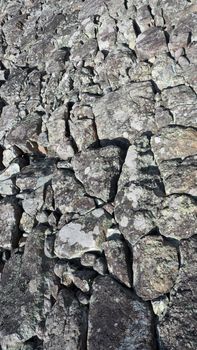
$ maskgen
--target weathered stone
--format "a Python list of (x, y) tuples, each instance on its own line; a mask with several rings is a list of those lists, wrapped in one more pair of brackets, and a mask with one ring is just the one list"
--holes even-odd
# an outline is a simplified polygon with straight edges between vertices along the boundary
[(154, 22), (152, 16), (148, 7), (148, 6), (145, 5), (140, 7), (137, 10), (137, 14), (136, 21), (138, 25), (139, 26), (141, 31), (143, 32), (148, 29), (152, 26)]
[[(182, 70), (179, 65), (175, 63), (173, 59), (166, 55), (161, 55), (163, 56), (158, 56), (154, 63), (152, 71), (152, 77), (153, 79), (156, 83), (159, 89), (161, 90), (178, 85), (183, 84), (184, 84), (184, 74)], [(172, 90), (166, 90), (169, 92)]]
[(197, 196), (197, 185), (196, 187), (197, 179), (197, 162), (196, 155), (192, 157), (188, 157), (182, 161), (180, 159), (165, 161), (161, 163), (159, 167), (160, 171), (165, 187), (165, 191), (167, 195), (178, 193), (183, 194), (183, 193), (192, 195), (193, 196)]
[(13, 255), (9, 261), (6, 264), (3, 271), (1, 285), (1, 298), (0, 335), (1, 343), (10, 346), (23, 342), (37, 335), (41, 336), (43, 329), (43, 325), (42, 323), (46, 315), (44, 300), (48, 299), (52, 296), (55, 297), (57, 292), (57, 287), (50, 271), (51, 269), (51, 262), (44, 257), (43, 250), (43, 233), (42, 229), (38, 229), (29, 235), (25, 247), (25, 251), (23, 257), (18, 254)]
[(161, 95), (162, 97), (162, 105), (166, 108), (170, 110), (173, 115), (174, 120), (174, 124), (176, 124), (186, 126), (191, 126), (196, 127), (197, 123), (197, 107), (196, 94), (189, 86), (183, 85), (180, 86), (174, 87), (171, 89), (167, 89), (163, 91)]
[(62, 227), (62, 229), (57, 233), (55, 243), (55, 253), (57, 257), (64, 258), (69, 258), (67, 259), (77, 258), (81, 257), (85, 252), (92, 251), (102, 251), (102, 243), (105, 239), (105, 233), (107, 229), (111, 223), (110, 216), (105, 213), (102, 209), (96, 209), (75, 221), (69, 223)]
[(17, 125), (19, 118), (18, 114), (18, 110), (15, 105), (7, 105), (5, 106), (4, 106), (1, 114), (0, 123), (0, 139), (1, 145), (3, 142), (3, 138), (9, 133), (11, 129)]
[(116, 41), (116, 37), (117, 33), (115, 20), (106, 12), (105, 13), (101, 15), (98, 28), (98, 33), (97, 37), (99, 49), (100, 51), (105, 50), (106, 50), (110, 51), (113, 46), (115, 45)]
[(83, 187), (76, 179), (72, 171), (65, 169), (60, 169), (62, 170), (57, 170), (54, 174), (52, 181), (52, 185), (54, 200), (55, 209), (60, 210), (62, 214), (71, 213), (75, 213), (85, 214), (95, 208), (95, 204), (93, 199), (85, 196), (85, 192)]
[(16, 202), (13, 201), (1, 200), (0, 205), (0, 228), (1, 226), (0, 233), (0, 248), (7, 249), (11, 249), (13, 245), (15, 245), (17, 240), (18, 230), (18, 226), (20, 218), (21, 213), (20, 207), (18, 207)]
[(24, 119), (16, 124), (10, 131), (7, 137), (8, 142), (13, 146), (15, 145), (25, 153), (38, 152), (39, 152), (38, 147), (38, 139), (39, 131), (41, 127), (41, 125), (42, 121), (40, 115), (35, 113), (33, 114), (28, 116)]
[(60, 262), (55, 265), (54, 271), (56, 275), (60, 278), (62, 284), (66, 286), (70, 286), (73, 284), (83, 292), (86, 293), (90, 291), (90, 287), (92, 283), (92, 280), (95, 276), (95, 272), (91, 270), (87, 269), (81, 269), (73, 264), (69, 263)]
[(172, 127), (174, 128), (163, 128), (160, 133), (156, 135), (151, 138), (151, 145), (157, 162), (159, 165), (162, 161), (172, 159), (176, 159), (178, 158), (183, 159), (189, 156), (195, 155), (197, 148), (197, 131), (191, 128)]
[(95, 262), (93, 268), (97, 273), (98, 271), (98, 274), (103, 275), (105, 275), (107, 272), (107, 266), (105, 258), (101, 256), (102, 257), (98, 257)]
[(169, 292), (173, 286), (175, 282), (178, 275), (178, 270), (179, 266), (177, 248), (164, 241), (163, 237), (150, 236), (146, 236), (139, 241), (133, 248), (133, 282), (136, 292), (141, 298), (145, 300), (149, 300), (157, 298), (160, 296)]
[(93, 293), (90, 302), (88, 337), (88, 349), (91, 350), (117, 349), (142, 349), (146, 350), (155, 348), (151, 332), (151, 312), (148, 305), (138, 300), (133, 294), (126, 291), (116, 282), (108, 276), (97, 278), (93, 285)]
[(87, 317), (85, 311), (81, 309), (79, 304), (73, 293), (67, 290), (61, 290), (58, 296), (57, 300), (52, 309), (46, 320), (43, 349), (47, 350), (54, 349), (54, 348), (58, 350), (65, 348), (72, 350), (81, 349), (83, 348), (85, 343), (86, 325), (86, 319)]
[(195, 200), (188, 196), (184, 195), (172, 195), (164, 199), (162, 206), (158, 213), (158, 217), (157, 221), (161, 234), (167, 237), (174, 238), (179, 240), (188, 238), (193, 235), (197, 233), (197, 208)]
[(98, 141), (96, 133), (95, 126), (93, 120), (89, 119), (87, 119), (83, 120), (69, 121), (69, 126), (71, 135), (75, 141), (78, 149), (80, 151), (84, 149), (89, 147), (90, 145), (96, 143), (94, 142)]
[(128, 71), (132, 65), (132, 69), (135, 61), (136, 63), (136, 58), (128, 48), (123, 45), (118, 45), (117, 47), (110, 51), (106, 58), (99, 52), (95, 61), (96, 65), (95, 66), (95, 70), (97, 74), (94, 81), (99, 83), (103, 89), (107, 91), (107, 89), (117, 90), (119, 88), (129, 82), (128, 75)]
[(46, 125), (48, 141), (47, 147), (47, 151), (48, 155), (52, 157), (55, 156), (60, 158), (66, 160), (74, 155), (74, 151), (71, 143), (68, 137), (66, 137), (66, 124), (68, 117), (68, 109), (66, 105), (63, 105), (54, 111), (51, 115), (47, 121)]
[(138, 55), (141, 60), (144, 60), (149, 59), (162, 53), (162, 52), (166, 52), (168, 51), (164, 32), (159, 28), (157, 27), (153, 27), (148, 29), (139, 35), (136, 40), (136, 50)]
[(53, 171), (55, 170), (55, 164), (52, 160), (44, 159), (46, 160), (41, 160), (38, 162), (33, 163), (23, 168), (21, 172), (17, 177), (16, 182), (17, 187), (19, 188), (21, 192), (27, 190), (35, 190), (44, 185), (51, 180), (53, 175)]
[(154, 94), (152, 86), (150, 82), (140, 82), (126, 85), (114, 92), (111, 92), (100, 98), (96, 102), (93, 106), (93, 112), (94, 112), (98, 136), (100, 140), (111, 140), (116, 139), (118, 140), (127, 139), (132, 143), (138, 134), (147, 131), (155, 130), (154, 111)]
[(158, 324), (158, 328), (161, 346), (165, 347), (167, 349), (175, 350), (178, 348), (182, 348), (186, 350), (195, 349), (197, 345), (195, 334), (197, 325), (195, 314), (196, 314), (196, 294), (197, 279), (196, 248), (197, 246), (196, 237), (189, 239), (180, 243), (181, 265), (179, 276), (175, 285), (170, 294), (170, 301), (168, 310), (166, 314)]
[(121, 149), (112, 145), (107, 147), (94, 150), (89, 150), (85, 151), (80, 154), (76, 155), (73, 160), (73, 167), (76, 176), (84, 186), (88, 194), (95, 197), (103, 199), (104, 201), (108, 201), (113, 199), (115, 194), (116, 189), (116, 185), (119, 175), (121, 167), (122, 162)]
[(93, 253), (84, 253), (81, 257), (81, 264), (86, 267), (93, 267), (96, 261), (96, 255)]
[(161, 198), (164, 194), (162, 183), (160, 177), (159, 171), (151, 151), (149, 139), (146, 135), (145, 137), (140, 137), (133, 145), (129, 147), (118, 184), (118, 190), (115, 201), (115, 216), (116, 220), (119, 224), (120, 231), (124, 236), (132, 245), (136, 243), (139, 238), (143, 236), (157, 226), (155, 221), (157, 212), (157, 208), (160, 204)]
[(129, 261), (128, 256), (129, 255), (128, 248), (124, 242), (120, 240), (109, 240), (103, 244), (104, 250), (105, 255), (107, 260), (108, 269), (111, 274), (121, 282), (125, 284), (127, 287), (131, 287), (130, 276), (131, 276), (131, 272), (129, 268), (130, 265), (131, 267), (131, 261)]

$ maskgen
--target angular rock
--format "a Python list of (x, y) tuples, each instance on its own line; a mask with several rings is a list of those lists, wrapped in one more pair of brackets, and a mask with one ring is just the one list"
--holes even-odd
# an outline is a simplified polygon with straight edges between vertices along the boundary
[(80, 306), (78, 302), (73, 293), (65, 289), (60, 291), (57, 300), (52, 309), (46, 320), (43, 348), (45, 350), (51, 350), (55, 349), (60, 350), (66, 348), (70, 350), (79, 350), (83, 348), (85, 343), (86, 327), (86, 319), (87, 317), (85, 311)]
[(54, 170), (55, 170), (55, 163), (49, 159), (45, 159), (45, 160), (41, 159), (39, 162), (32, 163), (32, 164), (25, 167), (22, 170), (18, 175), (16, 180), (16, 184), (18, 188), (19, 188), (21, 192), (27, 190), (35, 190), (44, 185), (52, 179)]
[(55, 170), (52, 181), (52, 186), (54, 201), (55, 209), (59, 209), (62, 214), (71, 213), (76, 213), (85, 214), (95, 208), (95, 204), (93, 199), (85, 196), (85, 192), (83, 186), (76, 179), (73, 172), (69, 170), (65, 169), (60, 169), (56, 171)]
[(121, 168), (122, 162), (122, 158), (121, 149), (112, 145), (107, 147), (94, 150), (89, 150), (85, 151), (80, 154), (76, 155), (73, 159), (73, 167), (76, 176), (84, 186), (88, 194), (95, 197), (100, 198), (105, 201), (113, 200), (116, 192), (116, 185), (119, 175)]
[(156, 135), (151, 138), (151, 145), (157, 162), (159, 165), (162, 161), (172, 159), (176, 159), (178, 158), (183, 159), (189, 156), (195, 155), (197, 148), (197, 130), (190, 128), (184, 128), (178, 127), (168, 128), (168, 127), (162, 129), (160, 133)]
[(139, 35), (136, 40), (136, 50), (138, 55), (141, 60), (144, 60), (149, 59), (162, 53), (162, 52), (166, 52), (168, 51), (164, 31), (157, 27), (153, 27), (148, 29)]
[(93, 144), (97, 141), (98, 141), (96, 133), (95, 126), (93, 120), (90, 119), (71, 121), (69, 121), (69, 126), (71, 135), (75, 141), (78, 149), (80, 151), (87, 148), (92, 144)]
[(69, 287), (73, 284), (83, 292), (86, 293), (90, 291), (90, 287), (92, 283), (92, 281), (95, 276), (95, 272), (91, 270), (87, 269), (81, 269), (73, 264), (69, 263), (60, 262), (55, 265), (54, 271), (56, 275), (60, 278), (62, 284)]
[(55, 254), (60, 258), (65, 258), (69, 259), (78, 258), (82, 256), (85, 252), (92, 251), (102, 251), (102, 244), (105, 239), (105, 233), (107, 229), (111, 224), (111, 217), (101, 209), (95, 209), (95, 210), (79, 218), (79, 219), (69, 223), (62, 227), (60, 231), (57, 232), (55, 243)]
[(8, 141), (10, 145), (14, 146), (15, 145), (25, 153), (39, 152), (38, 136), (41, 128), (42, 120), (38, 113), (33, 113), (32, 115), (28, 115), (24, 120), (18, 122), (10, 131), (7, 137), (7, 141)]
[(51, 296), (56, 297), (57, 289), (55, 280), (51, 273), (52, 261), (44, 257), (43, 250), (43, 246), (44, 242), (42, 229), (38, 229), (29, 235), (25, 247), (25, 251), (23, 257), (18, 254), (13, 255), (5, 265), (2, 276), (1, 287), (1, 296), (0, 305), (1, 309), (0, 322), (0, 343), (9, 346), (16, 345), (29, 339), (35, 336), (42, 336), (43, 328), (43, 322), (47, 312), (45, 308), (45, 301), (50, 300)]
[(175, 282), (178, 275), (179, 264), (177, 251), (176, 247), (173, 246), (164, 241), (163, 237), (150, 236), (146, 236), (139, 241), (133, 248), (133, 281), (134, 287), (138, 296), (145, 300), (151, 300), (169, 292), (173, 286)]
[(1, 145), (3, 142), (3, 138), (9, 133), (12, 128), (16, 126), (19, 120), (18, 110), (15, 105), (7, 105), (3, 107), (0, 120), (0, 139)]
[(126, 139), (133, 142), (137, 135), (146, 131), (154, 131), (156, 126), (154, 119), (154, 94), (152, 86), (150, 82), (139, 82), (125, 85), (115, 92), (111, 92), (100, 98), (93, 104), (93, 112), (94, 112), (98, 136), (100, 140), (111, 140), (115, 139), (119, 140)]
[(196, 187), (197, 179), (197, 156), (188, 157), (182, 161), (180, 159), (174, 160), (165, 161), (161, 163), (159, 167), (160, 171), (165, 187), (165, 191), (167, 195), (178, 193), (183, 194), (183, 193), (188, 194), (193, 196), (197, 196), (197, 185)]
[(197, 233), (197, 208), (195, 200), (189, 196), (183, 195), (172, 195), (166, 198), (165, 198), (159, 211), (157, 221), (161, 234), (167, 237), (177, 239), (177, 240), (186, 239)]
[(20, 194), (17, 195), (17, 198), (22, 199), (22, 206), (24, 210), (29, 216), (34, 217), (35, 217), (38, 212), (42, 207), (44, 203), (43, 197), (44, 189), (42, 185), (41, 187), (40, 187), (34, 191)]
[(108, 269), (111, 274), (117, 279), (128, 287), (131, 287), (131, 283), (130, 279), (131, 273), (129, 266), (131, 266), (131, 261), (129, 261), (128, 256), (128, 248), (124, 242), (120, 240), (109, 240), (103, 244), (105, 256), (106, 257)]
[(54, 157), (58, 157), (62, 159), (66, 160), (74, 155), (74, 151), (68, 137), (66, 137), (66, 124), (68, 117), (68, 115), (67, 106), (64, 105), (59, 108), (56, 109), (51, 115), (47, 121), (46, 125), (48, 142), (47, 141), (46, 147), (47, 145), (47, 152), (48, 156)]
[(12, 250), (11, 249), (16, 243), (18, 238), (18, 226), (21, 214), (21, 209), (17, 204), (16, 202), (12, 201), (7, 201), (6, 199), (0, 201), (0, 248)]
[(131, 52), (128, 48), (122, 45), (120, 45), (114, 49), (110, 51), (106, 58), (102, 57), (99, 61), (97, 54), (97, 59), (95, 69), (97, 73), (97, 77), (93, 78), (100, 83), (103, 89), (107, 90), (109, 88), (116, 90), (129, 82), (128, 75), (128, 69), (132, 70), (134, 63), (136, 60), (135, 56)]
[(115, 216), (116, 220), (119, 224), (120, 231), (129, 242), (132, 245), (136, 243), (138, 239), (153, 229), (156, 225), (155, 221), (158, 207), (164, 194), (162, 183), (157, 165), (156, 165), (150, 146), (149, 138), (145, 136), (139, 138), (133, 145), (129, 147), (118, 184), (118, 190), (115, 201)]
[(105, 11), (105, 13), (101, 15), (99, 24), (97, 37), (99, 49), (100, 51), (105, 50), (106, 50), (110, 51), (113, 46), (115, 45), (116, 41), (116, 37), (117, 33), (115, 20), (107, 13)]
[(103, 350), (107, 348), (111, 350), (126, 349), (138, 349), (151, 350), (155, 349), (152, 332), (152, 319), (151, 312), (147, 304), (138, 300), (133, 294), (127, 291), (118, 284), (118, 283), (108, 276), (96, 278), (93, 287), (93, 293), (90, 302), (88, 337), (88, 350)]
[(172, 87), (178, 85), (184, 84), (185, 80), (184, 79), (184, 75), (183, 71), (178, 64), (176, 64), (174, 60), (168, 56), (166, 55), (160, 55), (162, 56), (158, 56), (154, 63), (152, 71), (152, 77), (155, 82), (160, 90), (167, 89), (166, 91), (170, 92), (172, 90), (170, 90), (166, 88)]
[(181, 261), (181, 266), (179, 276), (175, 285), (170, 295), (170, 301), (168, 310), (166, 314), (158, 324), (158, 329), (161, 345), (167, 349), (175, 350), (179, 348), (182, 348), (186, 350), (195, 349), (197, 345), (197, 341), (195, 336), (197, 324), (196, 316), (197, 290), (197, 262), (196, 255), (197, 241), (195, 237), (188, 240), (182, 241), (180, 245)]
[(101, 275), (105, 275), (107, 272), (107, 264), (105, 258), (101, 256), (102, 257), (98, 257), (95, 262), (93, 266), (93, 268), (97, 273)]
[(197, 106), (196, 95), (194, 91), (189, 86), (181, 85), (182, 86), (172, 87), (174, 88), (164, 90), (161, 95), (162, 99), (162, 105), (166, 108), (170, 110), (173, 115), (174, 119), (174, 124), (177, 124), (185, 126), (191, 126), (196, 127), (197, 123)]

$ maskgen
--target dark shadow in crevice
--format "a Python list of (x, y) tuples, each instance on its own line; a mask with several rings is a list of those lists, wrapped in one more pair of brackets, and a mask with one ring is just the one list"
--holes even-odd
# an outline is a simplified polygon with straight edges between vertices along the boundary
[(26, 340), (25, 345), (29, 345), (30, 346), (32, 350), (43, 350), (43, 341), (41, 340), (36, 336), (33, 337), (27, 341)]
[(141, 30), (135, 19), (133, 21), (133, 27), (137, 38), (141, 33)]
[(165, 349), (161, 348), (161, 345), (159, 337), (158, 328), (158, 316), (155, 315), (152, 309), (152, 306), (150, 305), (152, 312), (152, 330), (154, 347), (152, 347), (156, 350), (163, 350)]
[(102, 139), (95, 142), (89, 146), (89, 149), (94, 149), (103, 148), (109, 146), (116, 146), (122, 149), (123, 153), (127, 154), (126, 153), (130, 145), (130, 143), (128, 139), (121, 137), (113, 139)]

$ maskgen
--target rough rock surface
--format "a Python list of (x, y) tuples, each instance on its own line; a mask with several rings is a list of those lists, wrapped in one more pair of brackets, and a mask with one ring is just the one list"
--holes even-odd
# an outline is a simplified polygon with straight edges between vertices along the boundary
[(106, 349), (129, 350), (193, 350), (197, 348), (195, 333), (196, 327), (196, 296), (197, 165), (197, 0), (71, 0), (0, 0), (0, 350), (45, 350), (49, 349), (96, 350)]
[(55, 255), (61, 258), (65, 258), (70, 259), (77, 258), (81, 257), (83, 253), (90, 251), (102, 251), (102, 243), (104, 242), (107, 229), (111, 224), (111, 217), (102, 209), (96, 209), (92, 211), (79, 219), (69, 223), (62, 227), (57, 233), (54, 248)]
[(180, 347), (186, 349), (195, 349), (197, 343), (195, 333), (197, 323), (196, 318), (196, 283), (197, 275), (196, 252), (197, 242), (196, 237), (186, 241), (182, 241), (180, 246), (181, 260), (181, 266), (178, 279), (170, 294), (170, 304), (167, 312), (163, 319), (159, 323), (158, 328), (162, 346), (165, 348), (174, 350)]
[(133, 250), (133, 284), (137, 294), (144, 300), (155, 299), (169, 292), (172, 288), (176, 280), (178, 273), (179, 264), (178, 259), (177, 249), (173, 246), (164, 241), (163, 237), (151, 236), (146, 236), (139, 241), (135, 246)]
[(73, 168), (75, 172), (76, 176), (84, 186), (86, 190), (89, 195), (99, 198), (106, 202), (113, 199), (116, 193), (116, 185), (119, 175), (121, 167), (122, 160), (121, 159), (121, 150), (117, 147), (110, 146), (96, 150), (85, 151), (74, 157), (73, 162)]
[(90, 302), (90, 306), (88, 334), (88, 349), (92, 350), (96, 348), (103, 350), (107, 348), (116, 350), (117, 349), (141, 349), (142, 343), (145, 350), (154, 349), (154, 341), (151, 335), (151, 312), (148, 305), (140, 301), (129, 291), (124, 290), (121, 286), (110, 277), (107, 276), (96, 279), (93, 286), (93, 293)]

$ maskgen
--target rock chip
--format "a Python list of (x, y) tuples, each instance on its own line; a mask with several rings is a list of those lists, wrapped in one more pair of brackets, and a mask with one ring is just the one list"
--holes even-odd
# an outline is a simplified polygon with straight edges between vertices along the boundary
[(92, 283), (92, 279), (95, 277), (95, 272), (91, 270), (87, 269), (81, 269), (76, 265), (72, 264), (68, 262), (66, 263), (64, 262), (60, 262), (55, 265), (54, 271), (56, 275), (60, 278), (62, 284), (69, 287), (73, 284), (83, 292), (86, 293), (90, 291), (90, 287)]
[(118, 284), (118, 283), (108, 276), (96, 278), (93, 287), (93, 292), (90, 302), (88, 334), (88, 350), (103, 350), (107, 348), (111, 350), (125, 349), (146, 350), (151, 350), (155, 349), (151, 333), (152, 324), (151, 326), (152, 319), (151, 312), (147, 304), (138, 300), (133, 294), (127, 291)]
[(80, 153), (73, 158), (73, 167), (76, 176), (84, 186), (88, 194), (95, 197), (99, 198), (107, 202), (108, 201), (113, 200), (116, 190), (116, 185), (119, 175), (121, 169), (122, 161), (121, 149), (117, 147), (113, 146), (109, 146), (94, 150), (88, 150)]
[(78, 258), (82, 256), (85, 252), (92, 251), (102, 251), (102, 244), (105, 239), (105, 234), (107, 229), (111, 224), (111, 217), (101, 209), (95, 209), (95, 210), (79, 218), (79, 219), (69, 223), (62, 227), (60, 231), (57, 232), (55, 243), (55, 254), (60, 258), (65, 258), (69, 259)]
[(176, 247), (173, 246), (164, 241), (163, 237), (150, 236), (146, 236), (139, 241), (133, 248), (133, 281), (134, 287), (138, 296), (145, 300), (149, 300), (157, 298), (160, 296), (169, 292), (173, 286), (175, 282), (178, 275), (178, 270), (179, 266), (177, 250)]

